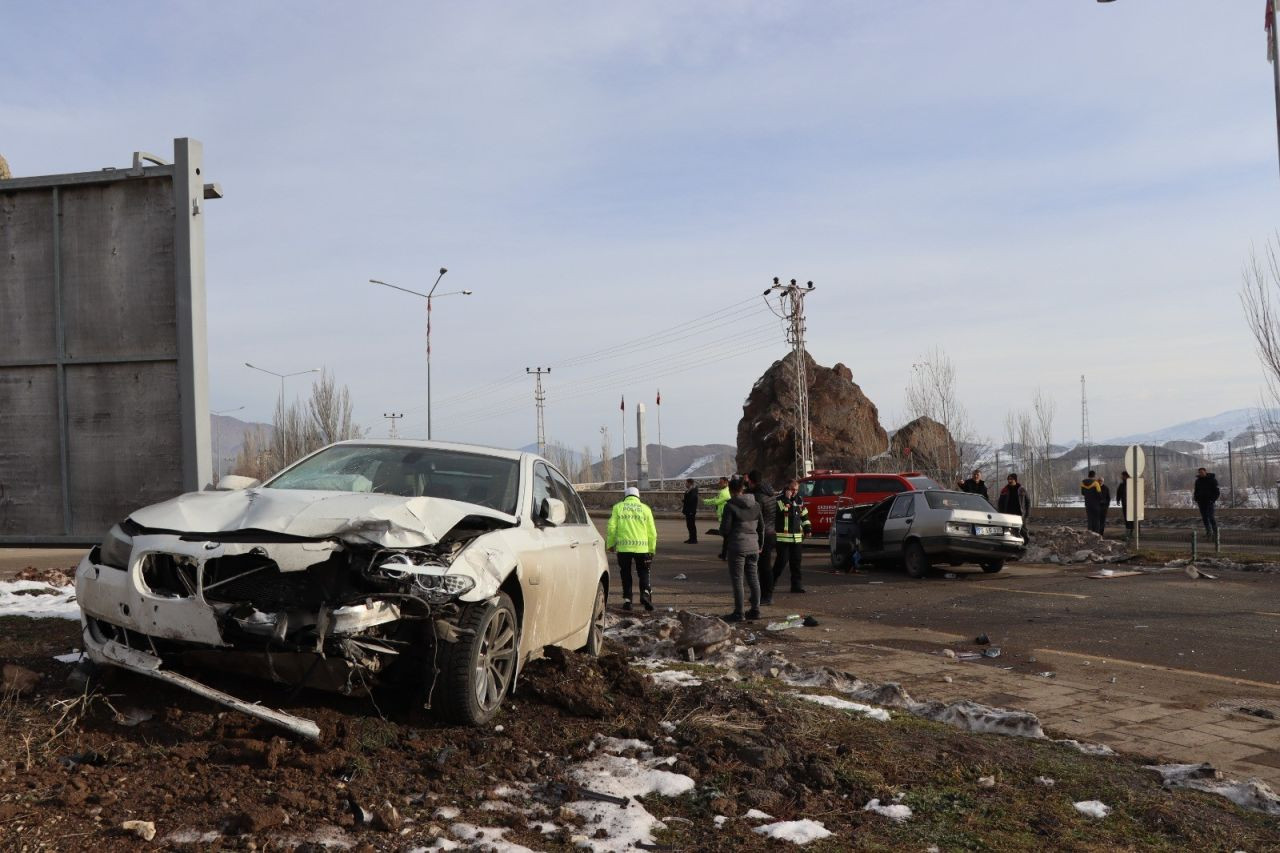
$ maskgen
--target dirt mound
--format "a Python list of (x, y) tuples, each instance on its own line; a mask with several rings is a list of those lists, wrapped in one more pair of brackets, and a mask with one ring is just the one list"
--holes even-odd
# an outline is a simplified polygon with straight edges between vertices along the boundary
[(1061, 525), (1033, 529), (1023, 562), (1035, 563), (1067, 564), (1072, 563), (1103, 563), (1116, 562), (1132, 555), (1124, 543), (1106, 539), (1091, 531)]
[(26, 567), (18, 572), (13, 579), (27, 581), (40, 582), (56, 587), (66, 586), (74, 583), (75, 568), (46, 568)]

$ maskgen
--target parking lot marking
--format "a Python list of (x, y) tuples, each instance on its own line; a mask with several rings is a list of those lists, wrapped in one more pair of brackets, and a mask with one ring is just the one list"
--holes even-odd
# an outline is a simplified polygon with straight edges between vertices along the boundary
[(1092, 654), (1086, 654), (1046, 648), (1037, 648), (1036, 653), (1061, 655), (1061, 656), (1105, 664), (1110, 664), (1197, 677), (1237, 685), (1244, 685), (1280, 691), (1280, 683), (1256, 681), (1249, 679), (1202, 672), (1166, 666)]
[(1067, 593), (1051, 592), (1027, 590), (1015, 589), (983, 583), (982, 585), (974, 588), (980, 590), (992, 590), (1026, 594), (1060, 597), (1067, 597), (1077, 599), (1088, 599), (1089, 595)]

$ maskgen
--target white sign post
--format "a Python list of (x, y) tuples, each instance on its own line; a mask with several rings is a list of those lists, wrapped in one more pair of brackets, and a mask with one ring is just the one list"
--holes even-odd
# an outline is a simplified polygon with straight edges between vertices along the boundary
[(1145, 455), (1140, 445), (1130, 445), (1126, 450), (1124, 456), (1124, 465), (1130, 476), (1126, 489), (1126, 521), (1134, 522), (1134, 549), (1138, 549), (1140, 542), (1140, 523), (1145, 517), (1144, 509), (1145, 501), (1145, 483), (1143, 476), (1145, 469)]

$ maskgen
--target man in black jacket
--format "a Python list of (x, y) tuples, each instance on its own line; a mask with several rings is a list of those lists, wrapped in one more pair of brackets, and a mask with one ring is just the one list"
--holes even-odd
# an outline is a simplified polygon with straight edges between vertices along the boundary
[(693, 479), (689, 478), (685, 480), (686, 490), (683, 497), (682, 510), (687, 525), (688, 537), (684, 544), (697, 544), (696, 515), (699, 504), (699, 496), (698, 489)]
[(961, 483), (961, 490), (967, 493), (978, 494), (990, 502), (989, 492), (985, 483), (982, 478), (980, 469), (974, 469), (970, 478)]
[(1117, 504), (1121, 507), (1121, 513), (1125, 520), (1125, 525), (1127, 530), (1131, 535), (1134, 528), (1134, 522), (1128, 520), (1127, 503), (1129, 498), (1130, 482), (1130, 474), (1126, 471), (1121, 471), (1121, 482), (1118, 484), (1115, 495)]
[(773, 558), (776, 547), (776, 535), (775, 528), (776, 514), (774, 510), (775, 494), (770, 486), (763, 481), (759, 470), (751, 470), (747, 475), (748, 490), (755, 498), (757, 504), (763, 511), (763, 534), (758, 563), (758, 573), (761, 590), (761, 604), (771, 605), (774, 585), (773, 566)]
[(1097, 478), (1095, 470), (1089, 470), (1087, 478), (1082, 480), (1080, 490), (1083, 500), (1086, 513), (1087, 528), (1092, 532), (1101, 534), (1099, 527), (1099, 522), (1101, 514), (1101, 508), (1104, 504), (1102, 494), (1102, 482)]
[(1001, 491), (998, 498), (997, 507), (998, 512), (1022, 516), (1023, 524), (1021, 530), (1024, 540), (1029, 541), (1027, 525), (1030, 511), (1030, 500), (1026, 489), (1020, 484), (1016, 473), (1009, 473), (1007, 480), (1007, 485)]
[(1209, 473), (1203, 467), (1198, 469), (1193, 490), (1193, 499), (1200, 511), (1207, 535), (1211, 537), (1216, 536), (1218, 528), (1215, 515), (1215, 504), (1220, 496), (1220, 491), (1215, 474)]

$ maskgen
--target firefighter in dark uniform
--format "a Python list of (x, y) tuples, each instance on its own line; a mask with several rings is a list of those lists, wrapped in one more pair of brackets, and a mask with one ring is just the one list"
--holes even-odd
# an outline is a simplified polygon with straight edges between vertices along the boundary
[(777, 552), (773, 573), (775, 586), (786, 567), (790, 567), (790, 591), (794, 593), (806, 593), (802, 583), (801, 567), (803, 539), (811, 529), (807, 508), (798, 494), (799, 482), (792, 479), (777, 499), (775, 524)]

